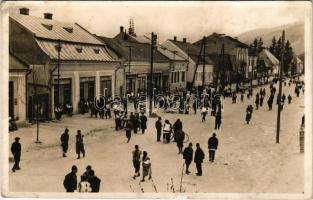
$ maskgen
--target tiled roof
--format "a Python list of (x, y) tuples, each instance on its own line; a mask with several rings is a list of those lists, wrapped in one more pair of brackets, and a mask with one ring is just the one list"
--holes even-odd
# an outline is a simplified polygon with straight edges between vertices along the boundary
[[(97, 36), (101, 39), (106, 43), (106, 45), (119, 55), (126, 60), (128, 60), (129, 56), (129, 50), (128, 46), (132, 46), (131, 51), (131, 60), (133, 61), (137, 61), (150, 62), (150, 52), (151, 46), (148, 44), (144, 43), (140, 43), (135, 40), (131, 39), (127, 33), (127, 38), (121, 35), (126, 33), (120, 33), (120, 34), (113, 38), (109, 38), (101, 36)], [(167, 62), (170, 60), (169, 59), (158, 51), (156, 50), (154, 53), (154, 61), (157, 62)]]
[[(104, 61), (108, 62), (115, 61), (115, 59), (114, 58), (110, 56), (105, 47), (106, 46), (101, 46), (85, 44), (62, 43), (61, 43), (62, 48), (60, 54), (60, 59), (62, 60), (91, 61)], [(55, 46), (58, 44), (56, 41), (52, 41), (39, 39), (35, 39), (37, 43), (43, 51), (51, 58), (49, 59), (57, 59), (58, 57), (58, 53)]]
[[(199, 61), (198, 60), (198, 57), (200, 53), (200, 48), (188, 42), (179, 41), (171, 40), (170, 41), (183, 51), (195, 62)], [(214, 64), (214, 63), (210, 57), (208, 56), (210, 55), (206, 55), (205, 59), (205, 63), (208, 64)], [(203, 59), (201, 59), (199, 63), (200, 65), (203, 61)]]
[(9, 16), (16, 21), (35, 35), (36, 37), (49, 39), (54, 40), (60, 40), (64, 41), (81, 43), (94, 44), (102, 45), (102, 42), (96, 38), (86, 30), (76, 23), (74, 24), (70, 23), (66, 23), (54, 20), (46, 19), (38, 17), (18, 14)]

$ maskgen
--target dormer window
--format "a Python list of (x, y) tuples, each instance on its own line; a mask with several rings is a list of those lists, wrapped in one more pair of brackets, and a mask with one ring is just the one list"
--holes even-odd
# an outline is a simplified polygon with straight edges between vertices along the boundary
[(72, 33), (73, 32), (73, 28), (71, 27), (64, 27), (62, 28), (68, 32), (68, 33)]
[(42, 26), (49, 30), (52, 30), (53, 26), (52, 24), (42, 24)]
[(76, 51), (79, 53), (83, 52), (82, 51), (82, 47), (76, 47)]
[(101, 49), (93, 49), (96, 54), (99, 54), (100, 50)]

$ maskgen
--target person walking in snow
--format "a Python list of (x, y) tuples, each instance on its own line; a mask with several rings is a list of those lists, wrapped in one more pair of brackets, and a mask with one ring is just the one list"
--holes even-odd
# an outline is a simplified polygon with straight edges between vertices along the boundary
[(135, 175), (134, 173), (133, 179), (135, 179), (135, 178), (140, 176), (140, 163), (141, 153), (143, 153), (139, 150), (139, 146), (137, 145), (135, 145), (135, 149), (133, 150), (132, 155), (133, 166), (135, 170)]
[(212, 137), (209, 138), (208, 142), (209, 156), (209, 160), (210, 162), (214, 162), (215, 154), (216, 151), (218, 146), (218, 139), (216, 137), (216, 133), (213, 133)]
[(69, 134), (68, 135), (69, 130), (66, 128), (64, 132), (61, 136), (60, 139), (63, 153), (63, 157), (66, 157), (66, 155), (68, 148)]
[(200, 144), (198, 143), (197, 142), (196, 147), (194, 162), (196, 163), (197, 172), (196, 175), (198, 176), (202, 176), (202, 163), (205, 156), (203, 151), (200, 147)]
[(84, 137), (81, 133), (81, 130), (79, 130), (77, 131), (76, 140), (76, 152), (78, 155), (77, 159), (80, 159), (80, 153), (84, 154), (83, 155), (84, 158), (85, 156), (85, 151), (84, 147), (83, 138)]

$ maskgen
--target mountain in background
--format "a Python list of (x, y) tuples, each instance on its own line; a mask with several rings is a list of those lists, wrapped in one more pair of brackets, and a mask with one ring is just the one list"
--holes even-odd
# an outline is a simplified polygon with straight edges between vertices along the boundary
[(257, 29), (243, 33), (237, 36), (239, 40), (247, 44), (249, 44), (253, 42), (254, 38), (257, 38), (262, 37), (265, 46), (269, 47), (274, 36), (276, 37), (276, 41), (282, 34), (282, 30), (285, 30), (286, 38), (287, 39), (289, 40), (294, 51), (297, 55), (305, 53), (304, 52), (304, 22), (295, 22), (297, 23), (288, 24), (272, 28), (263, 28)]

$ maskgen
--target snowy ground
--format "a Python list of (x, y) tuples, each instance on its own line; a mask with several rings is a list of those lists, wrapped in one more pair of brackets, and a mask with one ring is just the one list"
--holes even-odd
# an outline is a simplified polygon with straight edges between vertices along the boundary
[[(148, 131), (144, 134), (132, 135), (131, 141), (127, 145), (124, 131), (114, 132), (114, 120), (91, 119), (88, 115), (76, 115), (71, 118), (63, 118), (61, 122), (40, 123), (40, 139), (43, 144), (35, 144), (36, 134), (36, 125), (10, 133), (10, 145), (16, 136), (21, 137), (22, 149), (21, 170), (15, 173), (9, 172), (9, 187), (11, 192), (64, 192), (63, 183), (64, 175), (69, 172), (72, 165), (78, 165), (78, 177), (83, 173), (87, 165), (92, 165), (97, 175), (102, 179), (100, 192), (141, 192), (138, 179), (132, 180), (133, 170), (131, 152), (135, 144), (139, 145), (141, 149), (147, 151), (152, 161), (152, 172), (153, 180), (158, 192), (170, 192), (171, 178), (173, 179), (175, 191), (179, 190), (179, 185), (181, 177), (183, 162), (182, 155), (178, 154), (176, 143), (166, 144), (156, 142), (156, 132), (154, 128), (155, 118), (148, 118)], [(219, 148), (216, 154), (216, 160), (214, 164), (208, 162), (207, 141), (213, 130), (214, 120), (210, 115), (205, 123), (201, 122), (200, 112), (196, 115), (192, 114), (186, 115), (157, 113), (164, 119), (169, 119), (172, 123), (178, 118), (182, 119), (184, 130), (189, 134), (191, 142), (195, 143), (199, 142), (206, 155), (203, 165), (203, 177), (198, 177), (194, 174), (196, 170), (194, 162), (191, 166), (191, 174), (183, 176), (182, 188), (186, 192), (224, 192), (248, 193), (253, 192), (280, 193), (303, 193), (303, 167), (304, 161), (303, 154), (299, 154), (299, 129), (301, 118), (304, 112), (304, 100), (302, 92), (299, 98), (295, 97), (293, 84), (289, 89), (288, 84), (283, 90), (287, 97), (290, 92), (293, 98), (291, 106), (286, 103), (282, 112), (280, 144), (275, 143), (277, 107), (275, 103), (273, 111), (268, 111), (267, 102), (269, 92), (268, 85), (263, 107), (254, 111), (250, 125), (244, 124), (245, 110), (248, 103), (254, 105), (255, 96), (241, 103), (239, 97), (236, 104), (231, 104), (231, 99), (225, 99), (221, 130), (216, 133), (219, 140)], [(86, 158), (76, 160), (74, 139), (77, 129), (81, 129), (85, 137)], [(59, 144), (59, 138), (65, 127), (70, 128), (70, 146), (67, 158), (62, 158), (61, 148)], [(140, 184), (145, 192), (154, 192), (152, 181), (147, 181)]]

